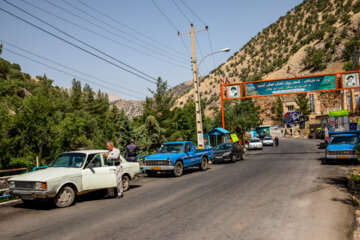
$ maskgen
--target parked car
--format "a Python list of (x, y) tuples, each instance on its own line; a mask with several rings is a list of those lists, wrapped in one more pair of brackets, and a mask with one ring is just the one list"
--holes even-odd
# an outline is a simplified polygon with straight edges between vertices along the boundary
[(273, 146), (274, 144), (274, 142), (271, 136), (268, 136), (264, 137), (264, 138), (262, 142), (263, 146)]
[(183, 173), (184, 168), (189, 167), (197, 166), (203, 171), (207, 170), (208, 166), (208, 161), (213, 158), (213, 153), (212, 149), (195, 149), (191, 141), (184, 141), (180, 142), (169, 142), (163, 143), (157, 153), (149, 156), (145, 157), (145, 164), (142, 169), (145, 169), (148, 176), (154, 176), (160, 171), (171, 171), (176, 177), (180, 177)]
[(239, 160), (243, 160), (244, 158), (244, 148), (238, 142), (230, 143), (225, 143), (220, 145), (213, 149), (213, 157), (212, 162), (215, 163), (222, 161), (228, 161), (235, 162)]
[(248, 149), (250, 150), (257, 149), (263, 149), (263, 145), (259, 138), (252, 138), (247, 142), (249, 142), (248, 145), (249, 145)]
[[(73, 204), (77, 195), (81, 195), (93, 191), (103, 189), (116, 187), (116, 179), (114, 161), (109, 161), (103, 157), (103, 153), (108, 152), (107, 150), (88, 150), (84, 151), (78, 151), (61, 153), (46, 169), (12, 177), (8, 180), (10, 195), (17, 196), (25, 202), (42, 199), (44, 200), (48, 199), (53, 200), (57, 207), (67, 207)], [(128, 162), (121, 156), (123, 171), (122, 177), (123, 181), (124, 191), (128, 190), (130, 185), (129, 181), (135, 177), (140, 171), (139, 164), (135, 162)]]
[(357, 155), (355, 149), (356, 144), (359, 142), (360, 131), (344, 131), (342, 132), (330, 132), (329, 135), (329, 145), (326, 147), (325, 158), (322, 163), (327, 164), (333, 161), (341, 159), (345, 159), (351, 161), (357, 161), (358, 156)]

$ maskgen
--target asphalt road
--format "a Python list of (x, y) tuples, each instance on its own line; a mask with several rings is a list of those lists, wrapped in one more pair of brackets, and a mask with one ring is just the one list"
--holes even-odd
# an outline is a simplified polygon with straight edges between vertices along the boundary
[(95, 195), (81, 198), (79, 202), (69, 208), (59, 209), (40, 206), (30, 207), (20, 204), (10, 207), (0, 208), (0, 239), (127, 239), (206, 239), (295, 240), (299, 239), (308, 240), (340, 240), (349, 239), (354, 218), (351, 199), (345, 188), (344, 171), (348, 166), (334, 165), (321, 166), (319, 158), (324, 156), (324, 150), (318, 149), (316, 140), (281, 140), (279, 147), (266, 147), (261, 151), (249, 151), (245, 160), (235, 163), (211, 165), (208, 171), (202, 172), (195, 169), (187, 170), (184, 176), (177, 178), (165, 174), (155, 178), (144, 177), (121, 199), (104, 199)]

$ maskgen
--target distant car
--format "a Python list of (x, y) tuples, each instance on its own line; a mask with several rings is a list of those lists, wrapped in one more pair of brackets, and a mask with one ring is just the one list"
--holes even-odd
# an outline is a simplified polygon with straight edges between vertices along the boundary
[[(42, 199), (51, 199), (55, 203), (57, 207), (67, 207), (73, 204), (77, 195), (85, 194), (92, 191), (109, 188), (116, 188), (116, 183), (115, 166), (113, 162), (103, 157), (103, 153), (109, 152), (106, 150), (86, 150), (82, 151), (78, 151), (61, 153), (46, 169), (15, 176), (8, 180), (10, 195), (17, 196), (25, 202)], [(129, 181), (141, 172), (138, 162), (128, 162), (121, 156), (123, 172), (122, 176), (124, 191), (129, 190)]]
[(258, 149), (263, 149), (263, 145), (259, 138), (251, 138), (249, 141), (249, 150)]
[(243, 146), (242, 146), (237, 142), (233, 142), (235, 143), (225, 143), (220, 145), (213, 149), (213, 157), (212, 161), (213, 163), (217, 163), (222, 161), (226, 161), (235, 162), (238, 160), (243, 160), (244, 150)]
[(274, 142), (271, 136), (267, 136), (265, 137), (264, 138), (262, 142), (264, 147), (265, 146), (273, 146), (274, 144)]

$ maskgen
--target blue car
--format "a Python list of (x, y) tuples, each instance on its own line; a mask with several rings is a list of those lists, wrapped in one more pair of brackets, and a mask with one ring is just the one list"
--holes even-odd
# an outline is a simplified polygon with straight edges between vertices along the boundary
[(344, 132), (333, 132), (329, 133), (329, 144), (326, 149), (325, 156), (325, 158), (322, 163), (327, 164), (333, 161), (342, 159), (346, 159), (350, 161), (358, 160), (357, 159), (358, 157), (355, 150), (356, 145), (359, 141), (359, 135), (360, 137), (359, 131), (348, 131)]
[(180, 177), (183, 173), (184, 168), (197, 166), (203, 171), (207, 170), (208, 166), (208, 161), (213, 158), (213, 153), (212, 149), (196, 149), (193, 145), (191, 141), (184, 141), (180, 142), (169, 142), (163, 143), (157, 153), (146, 157), (145, 156), (143, 169), (146, 170), (147, 176), (154, 176), (160, 171), (165, 171), (172, 172), (176, 177)]

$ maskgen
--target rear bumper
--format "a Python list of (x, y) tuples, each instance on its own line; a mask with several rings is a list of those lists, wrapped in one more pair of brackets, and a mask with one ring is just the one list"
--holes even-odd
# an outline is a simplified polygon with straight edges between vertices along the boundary
[(55, 197), (56, 195), (56, 191), (54, 190), (41, 191), (33, 190), (20, 190), (12, 189), (14, 190), (9, 190), (9, 194), (20, 197), (21, 199), (32, 200), (40, 198)]
[(275, 143), (271, 142), (266, 143), (268, 142), (263, 142), (263, 146), (273, 146), (274, 144)]
[(326, 155), (326, 159), (335, 159), (339, 160), (344, 159), (356, 159), (359, 157), (356, 155)]
[(170, 171), (174, 170), (174, 166), (143, 166), (144, 171), (145, 170), (160, 171)]

